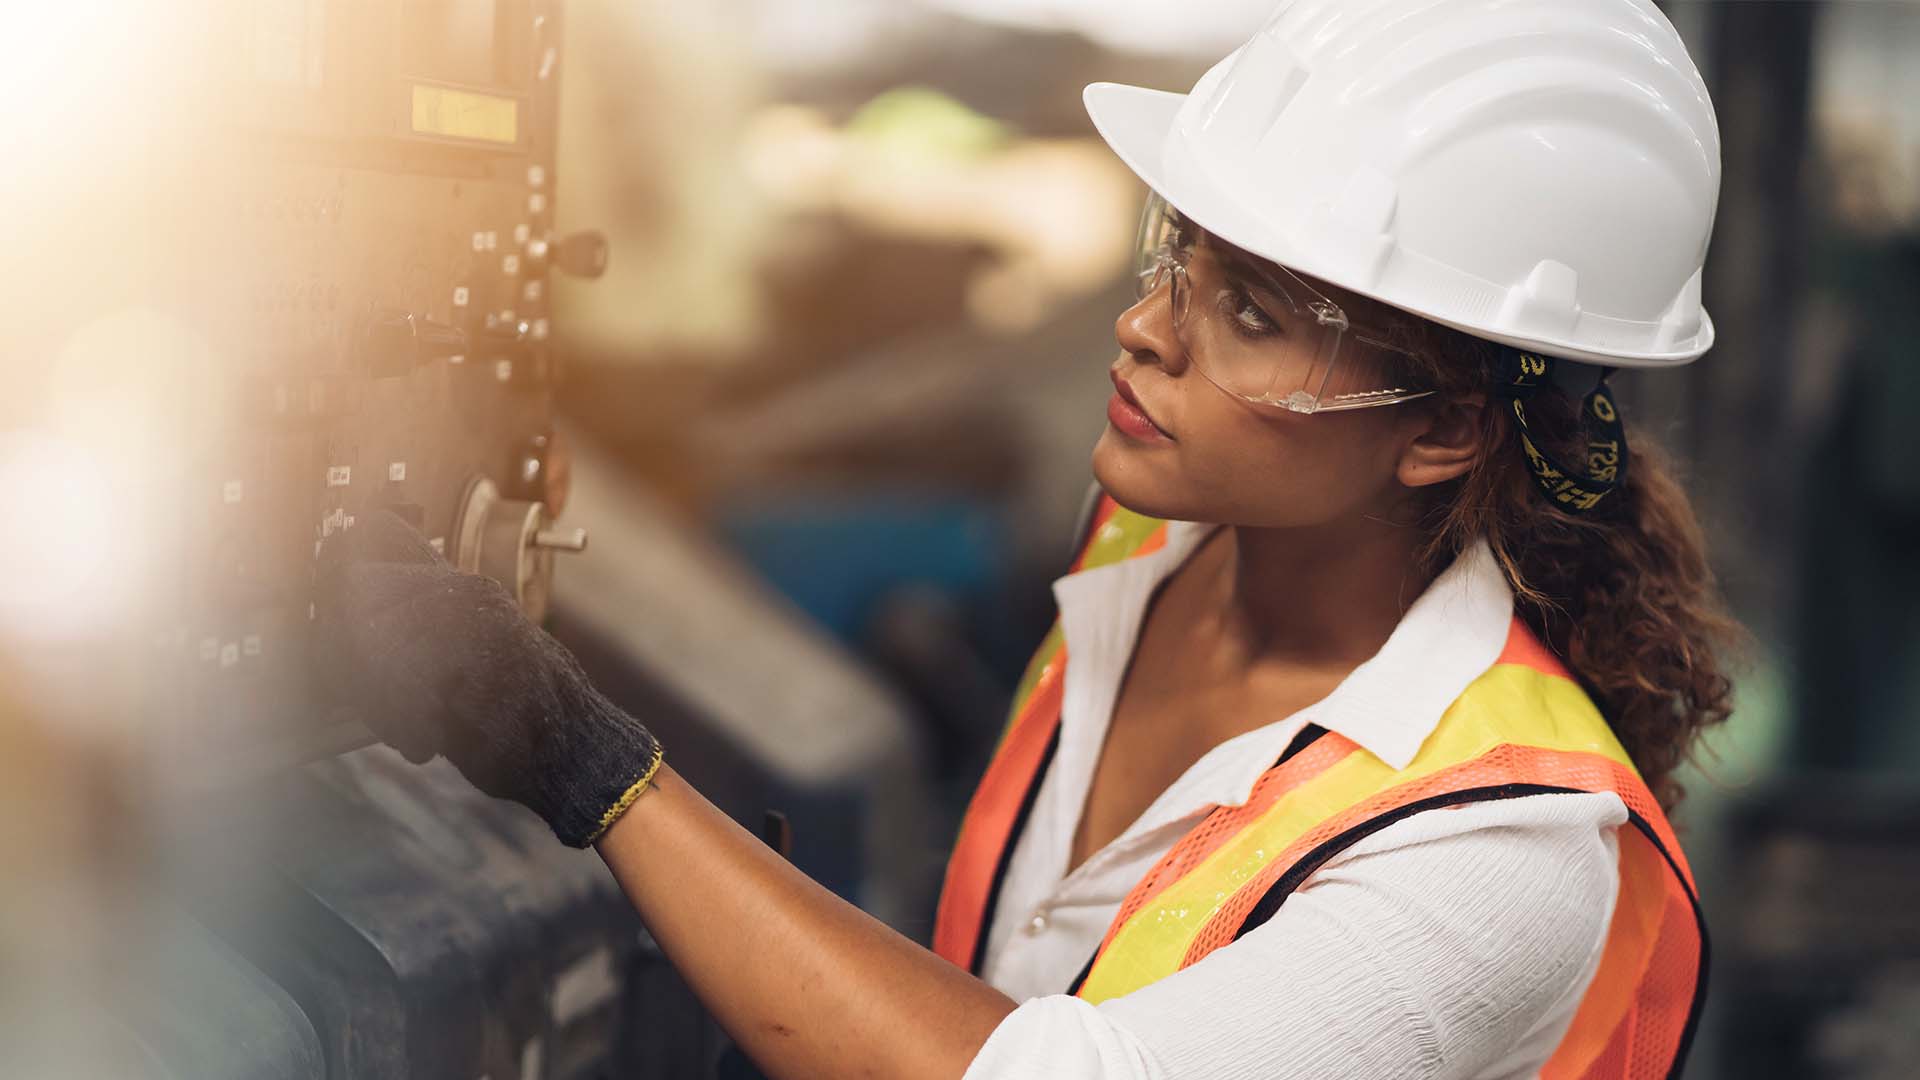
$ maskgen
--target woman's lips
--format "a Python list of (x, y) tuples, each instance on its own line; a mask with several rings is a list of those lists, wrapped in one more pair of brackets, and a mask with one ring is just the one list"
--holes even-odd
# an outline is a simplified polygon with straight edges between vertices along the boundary
[(1144, 409), (1126, 380), (1116, 372), (1111, 375), (1117, 392), (1108, 401), (1107, 417), (1111, 425), (1124, 435), (1141, 442), (1173, 442), (1171, 436), (1158, 426)]

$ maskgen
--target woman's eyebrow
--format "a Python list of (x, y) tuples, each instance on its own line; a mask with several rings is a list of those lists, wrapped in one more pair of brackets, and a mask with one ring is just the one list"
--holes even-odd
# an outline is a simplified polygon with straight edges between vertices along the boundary
[(1263, 268), (1264, 260), (1229, 245), (1215, 245), (1215, 258), (1230, 281), (1243, 286), (1254, 286), (1268, 292), (1276, 293), (1290, 302), (1294, 300), (1294, 289), (1288, 288), (1283, 277)]

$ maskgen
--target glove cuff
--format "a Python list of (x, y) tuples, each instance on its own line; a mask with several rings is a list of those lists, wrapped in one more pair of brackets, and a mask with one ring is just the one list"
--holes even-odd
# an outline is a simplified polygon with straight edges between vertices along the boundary
[(543, 742), (540, 766), (536, 769), (537, 809), (563, 843), (576, 848), (590, 847), (628, 809), (654, 779), (663, 760), (663, 746), (644, 726), (596, 691), (585, 687), (585, 702), (568, 712), (572, 721)]
[(578, 846), (585, 847), (597, 842), (653, 781), (663, 761), (663, 748), (656, 742), (651, 759), (638, 779), (602, 814), (598, 827)]

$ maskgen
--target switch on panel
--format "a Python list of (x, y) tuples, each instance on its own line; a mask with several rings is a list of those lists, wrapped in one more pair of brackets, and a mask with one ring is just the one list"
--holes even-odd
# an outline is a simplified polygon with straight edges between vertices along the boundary
[(376, 378), (405, 376), (422, 364), (462, 354), (468, 351), (468, 336), (459, 328), (405, 311), (390, 309), (376, 314), (369, 324), (366, 336), (367, 355), (371, 374)]

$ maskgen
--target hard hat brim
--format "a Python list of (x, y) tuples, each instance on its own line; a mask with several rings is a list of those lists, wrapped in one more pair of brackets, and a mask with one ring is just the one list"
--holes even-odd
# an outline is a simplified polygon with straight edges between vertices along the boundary
[(1188, 95), (1114, 83), (1093, 83), (1083, 91), (1083, 103), (1097, 131), (1112, 150), (1149, 188), (1166, 197), (1161, 169), (1165, 144)]
[(1715, 335), (1711, 318), (1701, 309), (1699, 330), (1691, 339), (1668, 352), (1631, 354), (1600, 352), (1571, 341), (1513, 335), (1467, 324), (1361, 287), (1320, 266), (1309, 252), (1286, 250), (1280, 239), (1234, 228), (1232, 223), (1245, 215), (1228, 199), (1189, 168), (1176, 183), (1166, 169), (1167, 147), (1188, 95), (1114, 83), (1093, 83), (1083, 90), (1083, 103), (1099, 135), (1131, 171), (1181, 213), (1211, 233), (1252, 254), (1396, 308), (1477, 337), (1578, 362), (1625, 368), (1663, 368), (1688, 364), (1710, 349)]

